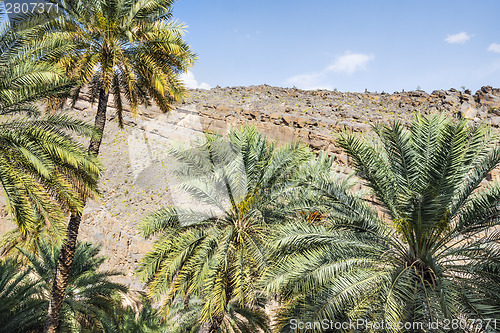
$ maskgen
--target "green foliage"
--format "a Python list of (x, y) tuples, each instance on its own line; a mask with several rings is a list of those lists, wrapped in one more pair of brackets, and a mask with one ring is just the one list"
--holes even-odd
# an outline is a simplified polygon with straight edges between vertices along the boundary
[(18, 331), (36, 317), (32, 314), (43, 304), (37, 297), (39, 285), (39, 281), (32, 281), (29, 277), (31, 269), (19, 270), (19, 263), (12, 259), (0, 260), (0, 333), (9, 333)]
[[(500, 319), (500, 266), (499, 230), (500, 185), (496, 182), (481, 187), (481, 181), (500, 163), (500, 148), (497, 140), (490, 136), (485, 127), (469, 125), (466, 121), (454, 122), (441, 116), (422, 117), (417, 115), (409, 129), (397, 122), (389, 126), (377, 126), (375, 130), (380, 140), (378, 144), (371, 144), (351, 134), (343, 134), (338, 142), (348, 154), (358, 174), (373, 191), (378, 205), (383, 209), (385, 218), (382, 222), (367, 204), (349, 204), (346, 195), (337, 196), (343, 204), (331, 208), (338, 212), (339, 207), (345, 211), (342, 218), (334, 215), (328, 224), (294, 223), (279, 228), (275, 242), (271, 243), (275, 263), (265, 274), (268, 292), (277, 294), (282, 303), (276, 314), (276, 332), (289, 332), (291, 318), (317, 321), (326, 318), (339, 322), (362, 319), (380, 322), (427, 322), (446, 319)], [(322, 185), (326, 198), (330, 196), (329, 188)]]
[(74, 141), (70, 133), (88, 136), (98, 135), (92, 126), (67, 116), (54, 114), (37, 118), (28, 118), (13, 114), (25, 113), (32, 116), (39, 113), (33, 102), (43, 97), (53, 96), (67, 90), (67, 83), (59, 68), (36, 61), (33, 55), (37, 50), (26, 50), (26, 42), (19, 34), (10, 29), (0, 32), (0, 181), (9, 214), (17, 224), (18, 229), (3, 236), (0, 246), (7, 252), (20, 242), (34, 249), (34, 241), (43, 231), (58, 240), (62, 239), (66, 212), (81, 212), (84, 200), (97, 194), (97, 181), (100, 171), (100, 165), (82, 146)]
[(305, 145), (291, 144), (279, 149), (265, 139), (251, 127), (238, 131), (232, 131), (229, 135), (229, 142), (221, 137), (208, 136), (205, 144), (190, 150), (174, 150), (173, 154), (178, 162), (178, 176), (181, 180), (181, 188), (186, 191), (201, 205), (199, 210), (166, 207), (152, 214), (142, 222), (140, 227), (145, 238), (157, 236), (153, 250), (144, 256), (140, 268), (140, 274), (147, 281), (151, 294), (165, 299), (166, 312), (175, 300), (193, 296), (202, 299), (201, 321), (216, 326), (220, 324), (228, 313), (230, 303), (233, 309), (246, 308), (254, 313), (259, 311), (257, 280), (266, 263), (266, 241), (271, 225), (281, 222), (287, 213), (285, 198), (297, 183), (294, 179), (301, 165), (313, 157)]
[[(195, 55), (182, 39), (185, 26), (172, 18), (172, 0), (126, 0), (64, 1), (54, 0), (53, 3), (58, 5), (59, 13), (27, 14), (20, 17), (16, 23), (21, 27), (28, 27), (26, 35), (30, 36), (32, 45), (50, 50), (40, 58), (50, 63), (55, 63), (64, 68), (69, 76), (77, 81), (76, 87), (69, 96), (75, 103), (82, 88), (86, 86), (90, 87), (92, 102), (99, 95), (101, 88), (107, 93), (112, 93), (120, 125), (123, 125), (123, 106), (125, 101), (130, 105), (135, 115), (139, 103), (150, 105), (152, 98), (162, 111), (169, 111), (171, 103), (180, 100), (185, 90), (177, 74), (185, 72), (195, 59)], [(52, 101), (53, 106), (61, 105), (60, 102)]]
[(27, 237), (41, 228), (51, 228), (52, 234), (58, 237), (63, 231), (67, 212), (77, 212), (82, 211), (84, 200), (97, 194), (97, 180), (100, 173), (100, 165), (95, 157), (90, 156), (84, 147), (74, 141), (66, 132), (71, 131), (79, 134), (90, 135), (95, 134), (92, 127), (82, 122), (63, 115), (51, 115), (33, 119), (18, 118), (0, 122), (0, 179), (6, 199), (8, 212), (13, 218), (19, 228), (15, 235), (9, 234), (2, 245), (12, 244), (12, 240), (21, 237)]
[(161, 321), (161, 317), (157, 310), (155, 310), (147, 300), (143, 300), (144, 304), (139, 314), (130, 307), (128, 307), (124, 310), (118, 309), (116, 316), (117, 321), (116, 330), (117, 333), (154, 333), (173, 332)]
[[(264, 299), (261, 299), (262, 304), (258, 307), (250, 308), (245, 306), (241, 306), (234, 300), (227, 305), (227, 310), (221, 322), (219, 329), (220, 332), (234, 332), (238, 333), (255, 332), (269, 332), (269, 320), (264, 309)], [(202, 315), (203, 307), (203, 302), (199, 299), (195, 301), (191, 300), (187, 303), (183, 302), (175, 302), (170, 306), (168, 318), (166, 322), (166, 332), (173, 333), (197, 333), (201, 330), (206, 330), (207, 324), (203, 324), (200, 319)]]
[(25, 35), (26, 31), (19, 27), (16, 29), (11, 29), (9, 24), (3, 24), (0, 28), (0, 115), (3, 115), (22, 112), (24, 114), (35, 115), (39, 114), (38, 108), (32, 103), (53, 96), (59, 96), (69, 91), (70, 85), (73, 83), (67, 79), (61, 68), (49, 63), (38, 61), (38, 55), (44, 52), (44, 48), (39, 45), (32, 45), (28, 47), (28, 41)]
[[(85, 331), (100, 332), (114, 332), (116, 328), (115, 319), (115, 313), (121, 306), (121, 294), (126, 292), (128, 288), (109, 279), (119, 274), (115, 272), (98, 270), (106, 258), (98, 256), (100, 248), (93, 246), (89, 243), (80, 243), (77, 247), (67, 289), (67, 294), (64, 300), (60, 320), (60, 328), (62, 332), (81, 332)], [(37, 255), (23, 250), (19, 250), (25, 255), (29, 265), (23, 268), (19, 263), (11, 260), (0, 263), (0, 281), (3, 290), (0, 294), (0, 303), (4, 310), (0, 312), (1, 327), (0, 332), (38, 332), (42, 330), (48, 307), (48, 299), (52, 286), (56, 263), (60, 250), (42, 239), (38, 244)]]
[[(98, 255), (100, 248), (93, 246), (89, 243), (80, 243), (77, 247), (64, 303), (60, 318), (61, 322), (60, 327), (60, 332), (98, 332), (121, 333), (154, 333), (169, 332), (169, 326), (161, 321), (161, 317), (157, 310), (153, 309), (150, 302), (144, 298), (140, 298), (140, 310), (124, 306), (122, 301), (127, 292), (127, 288), (120, 284), (112, 282), (111, 279), (120, 273), (99, 269), (106, 259)], [(8, 259), (0, 261), (0, 332), (11, 333), (42, 332), (48, 305), (48, 299), (53, 281), (54, 271), (59, 252), (59, 248), (52, 245), (44, 239), (37, 242), (38, 248), (35, 254), (24, 250), (20, 250), (26, 257), (28, 265), (22, 266), (19, 261)]]

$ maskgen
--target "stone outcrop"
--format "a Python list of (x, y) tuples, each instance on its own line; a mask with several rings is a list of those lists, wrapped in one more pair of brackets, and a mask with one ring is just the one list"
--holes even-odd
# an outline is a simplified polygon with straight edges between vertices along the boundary
[(490, 86), (485, 86), (478, 90), (474, 96), (475, 101), (482, 106), (487, 108), (487, 112), (488, 111), (496, 115), (500, 115), (500, 88), (493, 88)]

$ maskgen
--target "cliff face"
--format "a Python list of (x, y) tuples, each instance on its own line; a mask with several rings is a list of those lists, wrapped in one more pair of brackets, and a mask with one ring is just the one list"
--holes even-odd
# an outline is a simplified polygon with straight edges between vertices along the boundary
[(405, 121), (411, 120), (413, 112), (432, 113), (443, 111), (454, 117), (466, 117), (477, 122), (484, 121), (496, 127), (500, 127), (500, 89), (484, 87), (473, 95), (470, 91), (438, 90), (428, 94), (423, 91), (397, 92), (392, 94), (380, 93), (346, 93), (322, 90), (308, 91), (264, 86), (253, 87), (217, 88), (207, 91), (194, 89), (184, 104), (196, 104), (197, 111), (204, 116), (214, 120), (212, 126), (221, 127), (215, 120), (221, 120), (232, 123), (253, 122), (294, 128), (311, 130), (315, 133), (326, 133), (337, 132), (346, 128), (359, 132), (370, 130), (370, 124), (398, 119)]
[(455, 118), (468, 118), (475, 122), (481, 122), (489, 124), (496, 129), (500, 127), (500, 89), (484, 87), (473, 95), (470, 91), (438, 90), (429, 94), (423, 91), (397, 92), (392, 94), (380, 93), (352, 93), (321, 90), (312, 91), (278, 88), (264, 85), (253, 87), (217, 88), (209, 90), (192, 90), (185, 103), (179, 107), (192, 110), (202, 117), (205, 129), (226, 133), (228, 128), (250, 123), (270, 137), (281, 142), (288, 142), (292, 140), (299, 140), (307, 143), (315, 150), (324, 150), (337, 154), (338, 161), (344, 164), (346, 159), (333, 143), (337, 133), (346, 129), (370, 135), (372, 123), (385, 123), (397, 119), (407, 123), (411, 120), (415, 111), (425, 114), (444, 112)]
[[(108, 123), (100, 155), (106, 170), (101, 180), (102, 198), (89, 203), (84, 213), (80, 239), (103, 244), (103, 254), (110, 258), (105, 267), (123, 271), (126, 275), (119, 279), (137, 289), (141, 288), (140, 282), (133, 272), (141, 256), (150, 249), (150, 242), (143, 240), (137, 233), (137, 224), (148, 214), (165, 205), (188, 201), (185, 197), (169, 194), (168, 189), (173, 185), (169, 168), (168, 148), (174, 142), (185, 142), (203, 139), (202, 132), (206, 130), (225, 134), (232, 127), (248, 124), (255, 125), (260, 132), (281, 143), (299, 140), (309, 144), (315, 150), (325, 150), (334, 154), (339, 165), (348, 166), (347, 159), (334, 144), (337, 132), (351, 130), (370, 137), (372, 124), (380, 122), (384, 123), (396, 119), (409, 123), (414, 112), (431, 113), (444, 112), (453, 117), (465, 117), (474, 122), (490, 123), (495, 131), (500, 132), (500, 89), (485, 87), (473, 94), (469, 91), (439, 90), (429, 94), (423, 91), (397, 92), (392, 94), (367, 92), (363, 93), (338, 92), (321, 90), (312, 91), (278, 88), (264, 85), (251, 87), (216, 88), (209, 90), (191, 90), (184, 103), (168, 114), (161, 114), (155, 107), (139, 108), (139, 116), (133, 117), (128, 111), (125, 117), (125, 128), (120, 130), (114, 120)], [(84, 96), (69, 112), (88, 121), (92, 121), (96, 105), (91, 106), (88, 97)], [(4, 201), (0, 196), (0, 234), (13, 227), (6, 215)], [(116, 116), (112, 106), (108, 112), (110, 121)], [(498, 177), (498, 169), (489, 178)]]

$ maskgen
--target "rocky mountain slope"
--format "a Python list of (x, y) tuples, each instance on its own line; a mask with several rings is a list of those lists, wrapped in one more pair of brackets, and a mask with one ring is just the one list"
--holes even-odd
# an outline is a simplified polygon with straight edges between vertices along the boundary
[(280, 141), (287, 141), (291, 138), (297, 138), (306, 141), (315, 149), (321, 149), (335, 152), (336, 149), (332, 142), (332, 134), (347, 129), (359, 132), (370, 131), (371, 124), (398, 119), (406, 122), (411, 120), (413, 112), (429, 113), (444, 112), (454, 117), (465, 117), (477, 122), (485, 122), (497, 128), (500, 126), (500, 89), (484, 87), (473, 95), (469, 90), (459, 91), (455, 89), (434, 91), (430, 95), (424, 91), (396, 92), (392, 94), (382, 93), (352, 93), (321, 90), (311, 91), (277, 88), (264, 85), (255, 87), (216, 88), (209, 90), (193, 90), (185, 102), (188, 105), (195, 105), (199, 114), (208, 119), (207, 128), (218, 130), (224, 130), (228, 123), (237, 124), (250, 122), (273, 135)]
[[(143, 288), (141, 282), (133, 273), (140, 257), (150, 249), (151, 244), (138, 235), (137, 224), (148, 214), (165, 205), (172, 204), (185, 204), (189, 200), (180, 193), (169, 193), (168, 189), (174, 186), (170, 171), (171, 160), (167, 151), (174, 142), (187, 145), (194, 140), (203, 140), (203, 130), (225, 134), (232, 127), (248, 124), (256, 126), (259, 131), (280, 143), (299, 140), (308, 144), (315, 150), (325, 150), (335, 155), (338, 165), (347, 166), (349, 161), (334, 144), (337, 133), (346, 130), (358, 132), (362, 135), (371, 135), (371, 125), (380, 122), (384, 123), (396, 119), (406, 122), (410, 121), (414, 112), (430, 113), (443, 112), (455, 118), (465, 117), (474, 122), (490, 124), (494, 130), (500, 132), (500, 89), (484, 87), (473, 94), (469, 90), (459, 91), (454, 89), (433, 91), (430, 95), (423, 91), (397, 92), (392, 94), (367, 92), (355, 93), (320, 90), (307, 91), (291, 88), (280, 88), (263, 86), (215, 88), (210, 90), (191, 90), (185, 101), (169, 114), (162, 114), (154, 107), (140, 107), (136, 118), (128, 111), (125, 116), (125, 128), (120, 129), (115, 121), (108, 122), (101, 152), (101, 156), (106, 170), (101, 180), (102, 197), (89, 203), (84, 214), (80, 238), (103, 244), (103, 254), (110, 258), (105, 267), (122, 271), (126, 274), (119, 279), (137, 289)], [(87, 96), (83, 96), (69, 112), (88, 121), (92, 121), (96, 105), (92, 106)], [(6, 215), (4, 201), (0, 196), (0, 234), (13, 227)], [(116, 117), (112, 107), (108, 112), (110, 121)], [(489, 179), (499, 177), (496, 169)]]

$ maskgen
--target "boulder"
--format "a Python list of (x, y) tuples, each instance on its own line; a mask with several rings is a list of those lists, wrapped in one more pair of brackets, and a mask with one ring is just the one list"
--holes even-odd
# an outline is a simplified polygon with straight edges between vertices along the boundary
[(270, 119), (274, 124), (278, 124), (282, 123), (282, 119), (283, 117), (281, 113), (273, 113), (269, 115)]
[(297, 117), (296, 123), (299, 128), (303, 128), (307, 126), (308, 122), (308, 118), (306, 117)]
[(216, 108), (217, 112), (224, 113), (230, 113), (232, 109), (232, 108), (226, 105), (217, 105)]
[(460, 100), (457, 94), (453, 93), (448, 93), (445, 95), (443, 100), (443, 104), (447, 105), (454, 106), (458, 105), (460, 102)]
[(481, 106), (477, 108), (478, 110), (478, 117), (482, 119), (483, 119), (487, 118), (489, 113), (487, 108), (485, 106)]
[(498, 128), (500, 127), (500, 116), (495, 116), (490, 119), (490, 122), (491, 126)]
[(500, 89), (495, 88), (495, 89), (490, 86), (485, 86), (476, 92), (475, 97), (476, 102), (480, 104), (485, 106), (490, 109), (500, 109)]
[(460, 107), (460, 111), (461, 117), (469, 119), (471, 119), (475, 118), (478, 114), (478, 110), (475, 106), (468, 103), (463, 103)]

